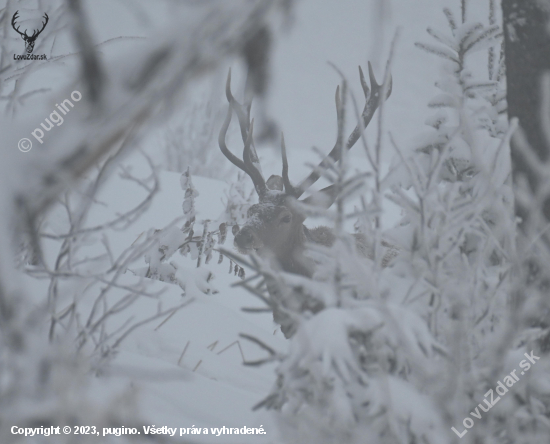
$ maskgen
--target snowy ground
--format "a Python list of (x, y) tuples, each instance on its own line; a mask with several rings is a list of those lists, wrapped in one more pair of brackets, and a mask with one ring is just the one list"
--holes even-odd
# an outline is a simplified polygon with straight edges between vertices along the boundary
[[(121, 353), (114, 359), (110, 374), (114, 379), (102, 377), (95, 380), (96, 391), (108, 397), (112, 389), (133, 391), (132, 386), (139, 386), (139, 411), (156, 426), (183, 427), (264, 427), (269, 435), (241, 437), (223, 436), (215, 439), (225, 442), (272, 442), (276, 428), (264, 410), (253, 414), (250, 408), (263, 398), (273, 383), (273, 364), (260, 367), (243, 367), (242, 360), (254, 360), (264, 357), (258, 347), (239, 337), (239, 333), (246, 333), (256, 337), (283, 353), (286, 348), (286, 341), (271, 320), (271, 314), (245, 314), (240, 307), (261, 307), (256, 299), (240, 289), (230, 287), (240, 279), (228, 273), (228, 259), (219, 265), (213, 262), (205, 267), (216, 274), (212, 285), (220, 291), (215, 294), (192, 293), (195, 299), (190, 305), (174, 314), (144, 326), (134, 332), (120, 346)], [(164, 227), (180, 216), (184, 193), (181, 189), (179, 173), (164, 172), (160, 175), (161, 189), (149, 211), (126, 232), (113, 231), (106, 233), (115, 256), (150, 228)], [(157, 301), (144, 297), (108, 324), (108, 330), (114, 331), (132, 316), (137, 320), (144, 319), (155, 313), (159, 304), (167, 307), (181, 302), (182, 290), (177, 286), (154, 281), (148, 290), (167, 289)], [(104, 204), (91, 214), (89, 224), (94, 225), (132, 205), (132, 197), (124, 187), (125, 183), (115, 176), (106, 187), (99, 200)], [(197, 219), (217, 218), (223, 210), (221, 203), (226, 185), (221, 182), (197, 177), (194, 184), (201, 190), (201, 199), (197, 201)], [(31, 292), (39, 299), (44, 292), (43, 281), (27, 280)], [(196, 261), (186, 258), (174, 258), (193, 272)], [(140, 279), (128, 271), (121, 283), (130, 285)], [(212, 437), (194, 437), (194, 442), (212, 442)], [(110, 297), (115, 299), (125, 293), (118, 289)], [(85, 308), (86, 292), (80, 295)], [(51, 232), (56, 232), (55, 223), (50, 223)], [(56, 251), (53, 243), (49, 253), (53, 255)]]

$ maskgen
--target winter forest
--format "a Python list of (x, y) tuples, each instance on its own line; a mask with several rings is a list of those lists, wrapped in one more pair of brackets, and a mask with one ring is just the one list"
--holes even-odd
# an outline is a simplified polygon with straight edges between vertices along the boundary
[(540, 444), (550, 442), (550, 4), (546, 0), (0, 0), (0, 431), (0, 443), (40, 443), (493, 444)]

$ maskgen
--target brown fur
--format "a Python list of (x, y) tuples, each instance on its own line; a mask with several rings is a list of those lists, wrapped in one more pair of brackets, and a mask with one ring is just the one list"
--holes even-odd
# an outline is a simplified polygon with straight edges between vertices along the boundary
[[(315, 270), (315, 263), (303, 254), (307, 242), (329, 247), (333, 245), (336, 239), (333, 230), (325, 226), (320, 226), (310, 229), (302, 225), (298, 235), (293, 237), (296, 241), (292, 243), (292, 248), (286, 256), (277, 258), (280, 266), (284, 271), (311, 277)], [(317, 313), (325, 307), (323, 303), (299, 291), (295, 291), (289, 294), (290, 298), (280, 293), (279, 284), (271, 277), (266, 277), (266, 284), (271, 297), (278, 302), (274, 307), (273, 317), (274, 321), (281, 326), (281, 330), (287, 340), (295, 333), (297, 326), (295, 322), (288, 314), (286, 310)], [(358, 253), (373, 260), (374, 254), (374, 247), (363, 233), (357, 233), (353, 235)], [(398, 252), (397, 248), (382, 240), (382, 245), (386, 250), (381, 262), (382, 267), (387, 267)]]

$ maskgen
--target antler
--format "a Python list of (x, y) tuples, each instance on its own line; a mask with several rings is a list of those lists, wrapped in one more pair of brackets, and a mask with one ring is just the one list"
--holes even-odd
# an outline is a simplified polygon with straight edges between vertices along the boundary
[(45, 18), (45, 22), (42, 22), (43, 25), (41, 30), (40, 31), (36, 30), (35, 29), (32, 35), (33, 36), (28, 36), (26, 32), (26, 31), (23, 33), (19, 31), (20, 26), (16, 28), (16, 21), (19, 17), (18, 16), (18, 11), (15, 11), (17, 12), (13, 15), (11, 23), (14, 30), (24, 37), (24, 38), (28, 40), (32, 40), (36, 39), (45, 28), (49, 20), (47, 13), (44, 14), (43, 18)]
[[(381, 99), (381, 94), (385, 86), (377, 84), (370, 61), (368, 64), (369, 78), (372, 90), (369, 89), (361, 67), (359, 65), (359, 74), (366, 101), (361, 117), (361, 120), (350, 135), (346, 144), (346, 150), (349, 150), (359, 139), (362, 131), (367, 127), (380, 103)], [(288, 180), (288, 167), (284, 168), (287, 164), (286, 153), (286, 149), (282, 148), (283, 164), (283, 178), (285, 181), (285, 188), (287, 181), (292, 188), (294, 197), (298, 198), (312, 185), (320, 178), (321, 172), (329, 167), (331, 163), (340, 161), (340, 152), (337, 142), (332, 150), (327, 156), (309, 176), (301, 182), (299, 186), (294, 188), (290, 184)], [(392, 79), (390, 75), (387, 91), (386, 100), (391, 95), (392, 87)], [(338, 88), (335, 100), (339, 100)]]
[(282, 175), (285, 192), (290, 195), (297, 197), (297, 190), (291, 184), (288, 175), (288, 163), (287, 159), (285, 142), (283, 133), (281, 133), (281, 141), (282, 163)]
[(45, 13), (43, 18), (45, 18), (45, 22), (42, 22), (43, 25), (41, 30), (39, 31), (35, 30), (30, 38), (33, 39), (35, 39), (45, 28), (49, 20), (47, 13)]
[(16, 21), (19, 17), (18, 16), (18, 11), (16, 11), (12, 18), (11, 24), (12, 24), (13, 29), (21, 35), (24, 36), (26, 36), (26, 31), (25, 33), (21, 33), (19, 30), (19, 28), (20, 26), (16, 28), (15, 25), (16, 25)]
[[(240, 169), (250, 176), (254, 184), (256, 191), (260, 197), (266, 193), (267, 187), (261, 172), (258, 167), (259, 163), (256, 152), (253, 147), (253, 127), (254, 121), (250, 121), (250, 102), (246, 107), (246, 114), (243, 109), (245, 107), (235, 100), (231, 92), (231, 70), (229, 70), (226, 86), (226, 96), (229, 103), (228, 113), (220, 131), (218, 140), (220, 148), (225, 157)], [(238, 158), (227, 148), (226, 141), (226, 136), (229, 125), (231, 121), (233, 110), (237, 115), (244, 144), (243, 157), (242, 161)]]

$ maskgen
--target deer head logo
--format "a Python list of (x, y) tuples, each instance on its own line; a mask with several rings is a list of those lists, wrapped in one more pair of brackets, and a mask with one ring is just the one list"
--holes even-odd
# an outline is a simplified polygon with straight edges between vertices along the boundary
[(42, 22), (42, 27), (40, 30), (34, 29), (33, 34), (29, 36), (26, 29), (23, 33), (19, 31), (20, 26), (16, 27), (16, 21), (19, 17), (18, 15), (18, 11), (16, 11), (12, 18), (12, 26), (15, 31), (19, 33), (25, 42), (25, 48), (27, 54), (32, 54), (34, 46), (36, 39), (42, 32), (46, 26), (48, 22), (49, 18), (46, 12), (43, 17), (46, 21)]

